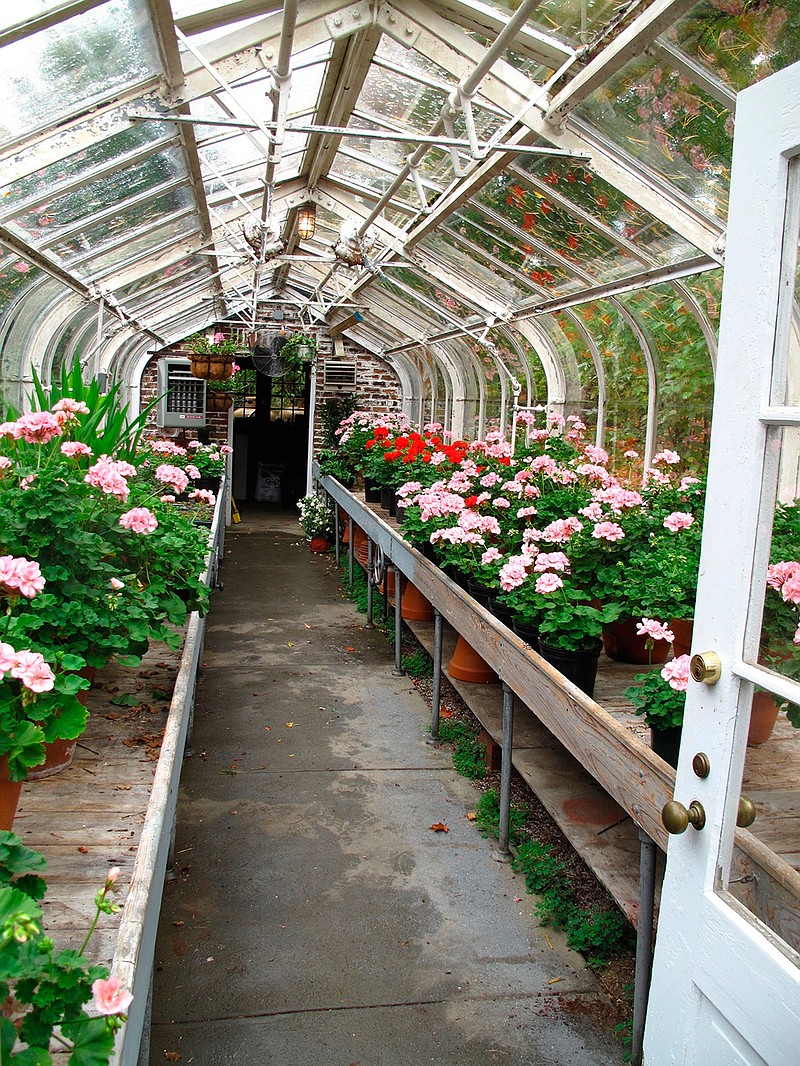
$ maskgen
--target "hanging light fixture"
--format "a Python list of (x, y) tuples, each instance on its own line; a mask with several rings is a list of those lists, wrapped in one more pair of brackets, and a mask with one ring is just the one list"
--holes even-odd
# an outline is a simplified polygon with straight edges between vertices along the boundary
[(306, 240), (313, 238), (316, 230), (316, 206), (312, 201), (300, 207), (297, 214), (297, 226), (298, 234), (301, 239)]

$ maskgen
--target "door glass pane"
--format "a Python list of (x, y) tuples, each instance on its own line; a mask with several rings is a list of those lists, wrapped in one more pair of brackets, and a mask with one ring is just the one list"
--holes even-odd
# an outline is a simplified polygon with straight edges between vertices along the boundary
[[(770, 425), (767, 434), (762, 495), (763, 515), (756, 544), (752, 602), (745, 638), (745, 661), (763, 668), (762, 685), (756, 685), (751, 702), (742, 794), (754, 800), (757, 816), (749, 831), (783, 862), (800, 871), (796, 813), (792, 808), (800, 773), (800, 594), (800, 425)], [(785, 268), (796, 284), (785, 288), (786, 297), (779, 308), (773, 364), (772, 404), (789, 410), (787, 420), (800, 415), (800, 347), (798, 332), (797, 238), (784, 247)], [(780, 871), (751, 870), (740, 849), (734, 849), (730, 891), (795, 950), (800, 950), (800, 935)], [(798, 196), (797, 166), (788, 187)], [(790, 195), (788, 204), (789, 218), (798, 216)]]

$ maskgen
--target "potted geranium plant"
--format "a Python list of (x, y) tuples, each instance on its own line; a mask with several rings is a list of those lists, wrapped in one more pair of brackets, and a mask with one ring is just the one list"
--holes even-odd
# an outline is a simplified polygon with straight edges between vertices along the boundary
[(673, 766), (677, 765), (686, 696), (690, 674), (690, 658), (687, 653), (669, 661), (660, 669), (637, 675), (634, 684), (624, 691), (624, 695), (633, 704), (635, 713), (643, 718), (651, 730), (651, 744), (653, 750)]
[[(112, 899), (120, 872), (118, 868), (109, 869), (104, 885), (95, 898), (95, 914), (80, 950), (58, 950), (44, 931), (43, 913), (39, 903), (47, 888), (41, 874), (47, 863), (42, 855), (27, 848), (11, 832), (0, 832), (0, 913), (3, 917), (0, 932), (0, 995), (5, 1005), (0, 1021), (0, 1062), (31, 1066), (47, 1066), (51, 1061), (51, 1040), (68, 1053), (68, 1066), (106, 1066), (113, 1054), (116, 1033), (133, 998), (104, 965), (91, 965), (84, 954), (101, 913), (112, 914), (121, 909)], [(91, 1000), (95, 1015), (90, 1015), (84, 1007)]]

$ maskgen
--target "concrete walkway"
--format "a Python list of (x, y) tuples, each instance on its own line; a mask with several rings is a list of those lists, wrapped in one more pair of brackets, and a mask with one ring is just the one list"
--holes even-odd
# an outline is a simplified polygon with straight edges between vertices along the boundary
[[(425, 744), (430, 712), (407, 678), (394, 676), (392, 648), (342, 596), (333, 557), (311, 555), (294, 517), (246, 512), (228, 536), (223, 590), (214, 594), (197, 701), (192, 756), (185, 761), (178, 811), (175, 878), (166, 885), (157, 949), (150, 1062), (303, 1066), (408, 1066), (412, 1064), (547, 1066), (619, 1064), (623, 1054), (600, 1020), (606, 1007), (592, 976), (553, 929), (540, 930), (522, 879), (492, 859), (492, 846), (466, 817), (477, 801), (476, 788), (453, 772), (450, 753)], [(430, 830), (443, 821), (448, 833)]]

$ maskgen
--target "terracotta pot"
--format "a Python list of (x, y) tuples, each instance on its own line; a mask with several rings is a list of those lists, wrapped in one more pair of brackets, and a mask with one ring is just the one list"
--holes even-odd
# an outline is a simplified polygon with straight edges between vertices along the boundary
[(497, 674), (467, 642), (463, 637), (459, 636), (454, 652), (447, 669), (450, 676), (458, 680), (474, 683), (490, 684), (498, 681)]
[(756, 692), (753, 696), (747, 742), (748, 746), (757, 746), (769, 739), (778, 716), (780, 706), (769, 692)]
[(351, 526), (354, 550), (356, 549), (361, 545), (367, 545), (368, 541), (367, 535), (363, 529), (354, 522)]
[(602, 632), (603, 647), (607, 656), (614, 661), (639, 665), (658, 664), (665, 662), (671, 650), (670, 644), (663, 640), (655, 641), (651, 653), (646, 646), (646, 636), (636, 633), (638, 618), (627, 618), (606, 624)]
[(693, 627), (693, 619), (670, 619), (669, 626), (674, 635), (673, 652), (675, 659), (681, 655), (690, 653)]
[(7, 757), (3, 756), (0, 760), (0, 830), (11, 830), (12, 828), (23, 782), (14, 782), (9, 779)]
[(44, 744), (46, 754), (44, 762), (29, 771), (26, 780), (34, 781), (44, 779), (67, 769), (73, 761), (77, 743), (77, 739), (68, 740), (58, 739)]
[(432, 621), (434, 617), (434, 609), (430, 602), (413, 583), (408, 582), (402, 597), (401, 610), (401, 617), (406, 620), (428, 622)]
[[(45, 743), (45, 761), (28, 772), (27, 780), (33, 781), (47, 778), (68, 768), (73, 763), (78, 738), (73, 739), (59, 739)], [(78, 672), (80, 676), (93, 681), (97, 671), (95, 667), (87, 666)], [(90, 688), (77, 692), (77, 698), (83, 706), (87, 707)]]
[(329, 551), (331, 547), (331, 542), (328, 537), (319, 535), (311, 538), (309, 545), (310, 551), (314, 553), (325, 553)]

